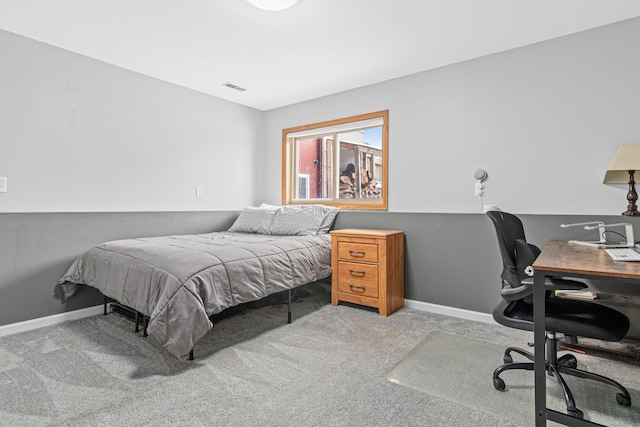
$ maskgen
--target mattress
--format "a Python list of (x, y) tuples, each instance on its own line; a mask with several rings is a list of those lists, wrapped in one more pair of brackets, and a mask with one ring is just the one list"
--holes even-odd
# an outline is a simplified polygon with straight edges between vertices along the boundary
[(225, 231), (205, 234), (168, 236), (111, 241), (90, 249), (77, 258), (59, 281), (66, 299), (77, 291), (79, 284), (96, 288), (104, 295), (149, 316), (148, 334), (178, 358), (186, 358), (193, 347), (213, 326), (210, 316), (236, 305), (257, 300), (279, 291), (293, 288), (328, 277), (331, 272), (331, 244), (329, 234), (302, 236), (279, 236)]

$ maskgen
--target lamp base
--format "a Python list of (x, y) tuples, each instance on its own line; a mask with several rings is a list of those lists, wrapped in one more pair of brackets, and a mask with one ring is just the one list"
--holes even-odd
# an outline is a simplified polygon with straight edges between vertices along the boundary
[(635, 189), (635, 185), (634, 176), (635, 170), (628, 170), (629, 178), (627, 199), (628, 201), (627, 211), (623, 212), (622, 215), (629, 216), (636, 216), (640, 215), (637, 208), (636, 202), (638, 199), (638, 195)]

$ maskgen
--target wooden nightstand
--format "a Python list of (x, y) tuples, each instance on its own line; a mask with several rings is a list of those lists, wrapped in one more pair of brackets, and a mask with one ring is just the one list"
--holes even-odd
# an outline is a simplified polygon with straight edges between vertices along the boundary
[(351, 229), (331, 230), (332, 242), (332, 289), (331, 293), (332, 305), (338, 305), (339, 300), (377, 308), (380, 315), (387, 316), (404, 306), (404, 235), (402, 231), (393, 230)]

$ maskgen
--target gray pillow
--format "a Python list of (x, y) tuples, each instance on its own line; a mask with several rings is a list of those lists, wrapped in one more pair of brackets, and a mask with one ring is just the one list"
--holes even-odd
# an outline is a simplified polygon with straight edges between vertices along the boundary
[(318, 230), (318, 234), (324, 234), (328, 233), (338, 213), (339, 208), (326, 206), (322, 205), (314, 205), (321, 210), (322, 219)]
[[(339, 208), (326, 206), (317, 204), (311, 205), (297, 205), (277, 206), (264, 203), (259, 206), (263, 209), (281, 210), (286, 213), (279, 218), (276, 227), (277, 233), (281, 233), (285, 235), (301, 235), (299, 233), (310, 234), (316, 221), (320, 221), (318, 227), (314, 234), (326, 234), (330, 230), (339, 211)], [(285, 224), (287, 215), (291, 215), (291, 218), (298, 222), (297, 226), (293, 224)], [(311, 216), (308, 220), (300, 219), (305, 215)], [(300, 214), (292, 213), (295, 211), (305, 211)], [(311, 213), (308, 212), (311, 208)]]
[(259, 208), (247, 206), (242, 212), (228, 231), (239, 232), (263, 234), (271, 234), (271, 229), (275, 214), (275, 210), (271, 209)]
[(312, 205), (305, 205), (303, 206), (284, 206), (280, 208), (275, 212), (275, 216), (271, 228), (271, 234), (278, 235), (317, 235), (323, 218), (321, 211)]

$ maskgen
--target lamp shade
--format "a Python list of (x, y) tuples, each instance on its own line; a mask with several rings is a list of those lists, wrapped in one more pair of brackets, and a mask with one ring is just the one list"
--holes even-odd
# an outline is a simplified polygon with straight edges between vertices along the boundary
[(626, 144), (619, 147), (613, 159), (607, 169), (603, 183), (608, 184), (627, 184), (629, 181), (629, 171), (633, 171), (640, 170), (640, 144)]

